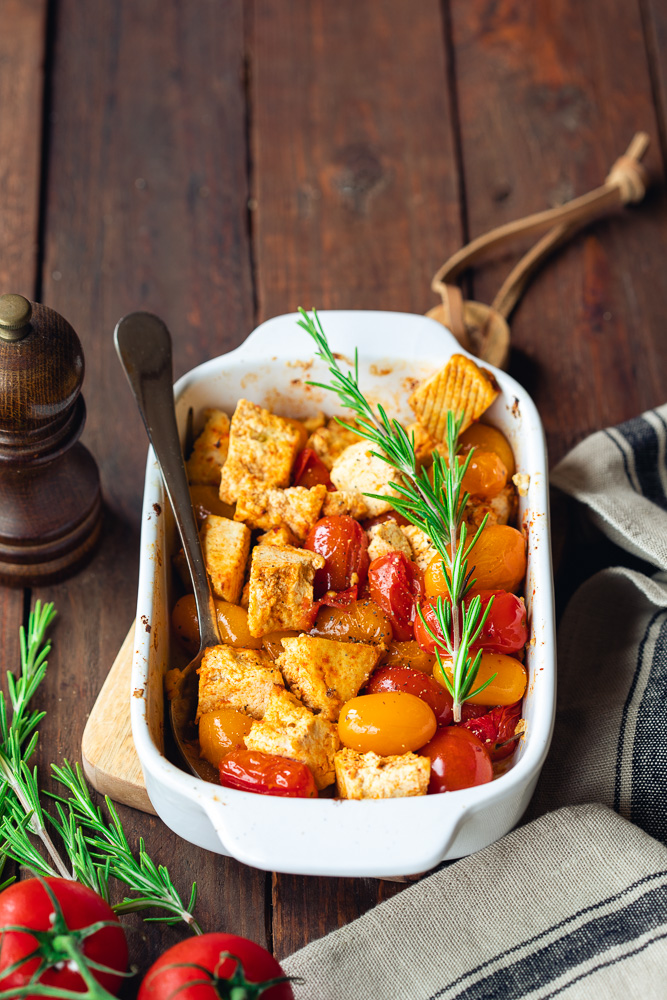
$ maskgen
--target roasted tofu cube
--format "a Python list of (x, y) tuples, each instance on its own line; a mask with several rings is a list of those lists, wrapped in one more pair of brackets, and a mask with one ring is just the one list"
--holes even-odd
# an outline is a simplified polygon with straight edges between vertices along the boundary
[(369, 517), (369, 512), (364, 498), (359, 491), (328, 491), (323, 502), (322, 516), (347, 515), (359, 520)]
[(394, 493), (393, 484), (400, 481), (400, 475), (396, 469), (372, 452), (379, 454), (379, 450), (366, 441), (361, 441), (347, 448), (336, 460), (331, 470), (331, 480), (337, 489), (386, 496), (388, 500), (377, 500), (365, 495), (364, 500), (370, 516), (375, 516), (384, 513), (392, 507), (391, 498)]
[(222, 644), (206, 650), (199, 669), (199, 693), (197, 721), (201, 715), (225, 707), (231, 707), (256, 719), (262, 719), (273, 689), (285, 686), (279, 670), (267, 662), (261, 651), (233, 647)]
[(305, 763), (313, 774), (318, 789), (323, 789), (335, 781), (334, 756), (340, 744), (335, 726), (320, 715), (315, 715), (292, 694), (284, 689), (274, 688), (262, 720), (254, 723), (245, 739), (247, 748), (270, 754), (285, 757)]
[(366, 532), (369, 541), (368, 552), (370, 560), (372, 561), (394, 551), (402, 552), (408, 559), (412, 560), (412, 551), (411, 546), (406, 536), (396, 522), (390, 520), (373, 526)]
[(335, 754), (335, 767), (338, 797), (348, 799), (377, 799), (426, 795), (430, 776), (430, 759), (412, 753), (383, 757), (379, 756), (372, 752), (362, 754), (344, 747)]
[(298, 540), (293, 534), (290, 529), (284, 526), (269, 529), (257, 538), (257, 545), (290, 546), (298, 547)]
[(207, 409), (204, 414), (205, 418), (205, 424), (201, 433), (195, 441), (192, 453), (187, 463), (187, 471), (189, 483), (219, 487), (222, 467), (227, 457), (228, 451), (230, 431), (230, 423), (228, 415), (219, 409)]
[(412, 552), (411, 559), (418, 565), (421, 570), (425, 572), (431, 561), (439, 554), (432, 544), (427, 534), (418, 527), (413, 525), (406, 525), (401, 527), (401, 530), (408, 540), (410, 544)]
[(245, 525), (229, 519), (209, 514), (202, 528), (201, 535), (205, 562), (214, 592), (219, 597), (232, 603), (238, 603), (243, 586), (246, 565), (250, 548), (251, 534), (250, 529)]
[(315, 610), (313, 604), (313, 583), (316, 570), (320, 569), (326, 564), (322, 555), (307, 550), (286, 546), (282, 547), (262, 545), (254, 548), (252, 554), (249, 592), (248, 623), (250, 633), (256, 637), (261, 637), (270, 632), (281, 629), (293, 629), (306, 632), (312, 625)]
[(233, 504), (241, 492), (289, 486), (292, 466), (302, 440), (302, 433), (295, 423), (277, 416), (242, 398), (238, 403), (231, 422), (228, 456), (222, 471), (220, 483), (220, 500)]
[(317, 485), (310, 488), (298, 486), (285, 489), (274, 489), (243, 492), (238, 495), (235, 520), (244, 522), (252, 528), (260, 528), (266, 530), (286, 526), (300, 542), (305, 539), (311, 527), (318, 520), (327, 491), (326, 485)]
[(291, 689), (307, 707), (331, 721), (337, 721), (343, 704), (355, 696), (368, 679), (383, 653), (381, 646), (362, 643), (344, 642), (306, 635), (282, 639), (283, 652), (276, 662)]
[(320, 427), (312, 433), (308, 439), (306, 446), (313, 450), (330, 471), (337, 457), (348, 447), (359, 441), (359, 436), (339, 424), (335, 419), (331, 418), (324, 427)]
[(487, 525), (511, 523), (515, 519), (517, 504), (517, 498), (512, 484), (505, 486), (499, 494), (487, 501), (481, 501), (471, 498), (464, 512), (464, 517), (469, 533), (477, 531), (484, 517), (488, 514)]

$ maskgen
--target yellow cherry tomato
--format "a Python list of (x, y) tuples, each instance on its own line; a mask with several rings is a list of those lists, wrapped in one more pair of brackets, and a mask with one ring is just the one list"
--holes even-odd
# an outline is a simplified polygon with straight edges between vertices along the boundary
[[(483, 691), (469, 699), (470, 703), (493, 706), (502, 706), (511, 705), (521, 700), (527, 686), (527, 672), (522, 663), (513, 657), (497, 653), (483, 653), (477, 675), (472, 687), (473, 691), (495, 674), (497, 675)], [(437, 682), (446, 688), (445, 681), (438, 663), (433, 668), (433, 676)], [(443, 660), (443, 665), (451, 682), (452, 678), (451, 661)]]
[(472, 447), (481, 451), (494, 452), (504, 463), (509, 478), (515, 473), (515, 463), (512, 449), (506, 437), (497, 428), (477, 422), (472, 424), (460, 437), (461, 452), (464, 456)]
[(201, 754), (213, 766), (217, 768), (225, 755), (236, 749), (246, 749), (245, 738), (253, 722), (252, 718), (232, 708), (222, 708), (202, 715), (199, 722), (199, 738)]
[[(475, 449), (462, 480), (462, 490), (468, 493), (473, 497), (489, 500), (498, 495), (505, 486), (508, 478), (506, 466), (499, 456), (493, 452)], [(466, 457), (462, 456), (459, 460), (464, 463)]]
[[(251, 635), (247, 625), (248, 613), (243, 607), (221, 600), (215, 599), (215, 605), (219, 629), (222, 642), (237, 648), (262, 649), (262, 640)], [(188, 594), (179, 599), (172, 611), (171, 620), (175, 633), (189, 652), (196, 653), (199, 647), (199, 630), (194, 595)]]
[(406, 692), (384, 692), (359, 696), (352, 699), (343, 706), (338, 725), (341, 744), (363, 754), (372, 751), (381, 756), (400, 755), (416, 750), (425, 745), (434, 735), (437, 727), (435, 715), (431, 707), (423, 700)]
[[(526, 565), (525, 541), (522, 534), (514, 528), (507, 525), (487, 525), (483, 530), (477, 542), (468, 555), (468, 568), (471, 572), (475, 581), (473, 593), (484, 590), (504, 590), (514, 593), (525, 576)], [(446, 577), (442, 559), (437, 555), (426, 569), (424, 584), (427, 597), (447, 594)]]
[(435, 656), (423, 650), (414, 639), (406, 641), (392, 641), (380, 660), (382, 664), (388, 666), (402, 665), (424, 673), (431, 674), (435, 660)]

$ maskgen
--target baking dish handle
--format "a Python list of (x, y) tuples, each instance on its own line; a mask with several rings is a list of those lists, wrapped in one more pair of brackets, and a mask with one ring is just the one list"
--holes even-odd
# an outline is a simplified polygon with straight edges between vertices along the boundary
[[(431, 797), (358, 802), (346, 800), (328, 801), (300, 800), (233, 792), (228, 801), (219, 794), (203, 805), (226, 853), (253, 867), (286, 873), (362, 877), (387, 877), (418, 874), (427, 871), (446, 858), (464, 822), (469, 819), (472, 810), (462, 802), (441, 811), (434, 822)], [(341, 851), (341, 845), (346, 845), (345, 855)]]

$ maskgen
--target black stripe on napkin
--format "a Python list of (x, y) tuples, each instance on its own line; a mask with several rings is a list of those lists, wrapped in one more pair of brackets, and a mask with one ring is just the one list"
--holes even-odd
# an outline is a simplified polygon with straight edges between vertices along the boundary
[(637, 488), (630, 473), (626, 454), (622, 446), (614, 437), (609, 430), (605, 429), (603, 432), (619, 451), (621, 455), (626, 477), (630, 485), (634, 492), (638, 492)]
[[(640, 886), (667, 876), (667, 871), (660, 871), (644, 877), (620, 892), (606, 898), (511, 948), (507, 953), (495, 956), (451, 983), (444, 986), (428, 999), (435, 1000), (449, 994), (450, 1000), (506, 1000), (510, 996), (514, 1000), (531, 993), (589, 961), (597, 955), (641, 937), (650, 931), (665, 926), (667, 922), (667, 884), (653, 887), (627, 905), (610, 913), (590, 919), (550, 943), (480, 979), (470, 983), (457, 993), (451, 993), (452, 989), (494, 963), (505, 959), (514, 952), (527, 948), (578, 919), (618, 900)], [(612, 964), (631, 956), (635, 951), (628, 951), (605, 964)], [(578, 979), (597, 970), (592, 970), (579, 974)], [(558, 988), (551, 996), (562, 990)]]
[(667, 716), (667, 611), (663, 611), (664, 619), (657, 636), (648, 679), (638, 712), (632, 756), (632, 775), (631, 820), (653, 837), (667, 843), (667, 747), (665, 739), (665, 723)]
[(658, 466), (660, 455), (659, 441), (656, 429), (641, 416), (620, 425), (616, 429), (625, 439), (632, 449), (636, 474), (642, 493), (646, 498), (667, 510), (667, 500), (660, 476)]

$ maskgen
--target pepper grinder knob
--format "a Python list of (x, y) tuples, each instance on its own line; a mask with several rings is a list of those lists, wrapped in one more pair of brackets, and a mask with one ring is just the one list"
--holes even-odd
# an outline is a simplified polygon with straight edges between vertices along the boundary
[(84, 358), (79, 338), (68, 322), (55, 311), (15, 294), (0, 295), (0, 582), (17, 586), (41, 584), (61, 579), (78, 569), (91, 553), (100, 532), (102, 506), (98, 468), (91, 454), (78, 440), (85, 422), (85, 406), (81, 392), (84, 373)]

